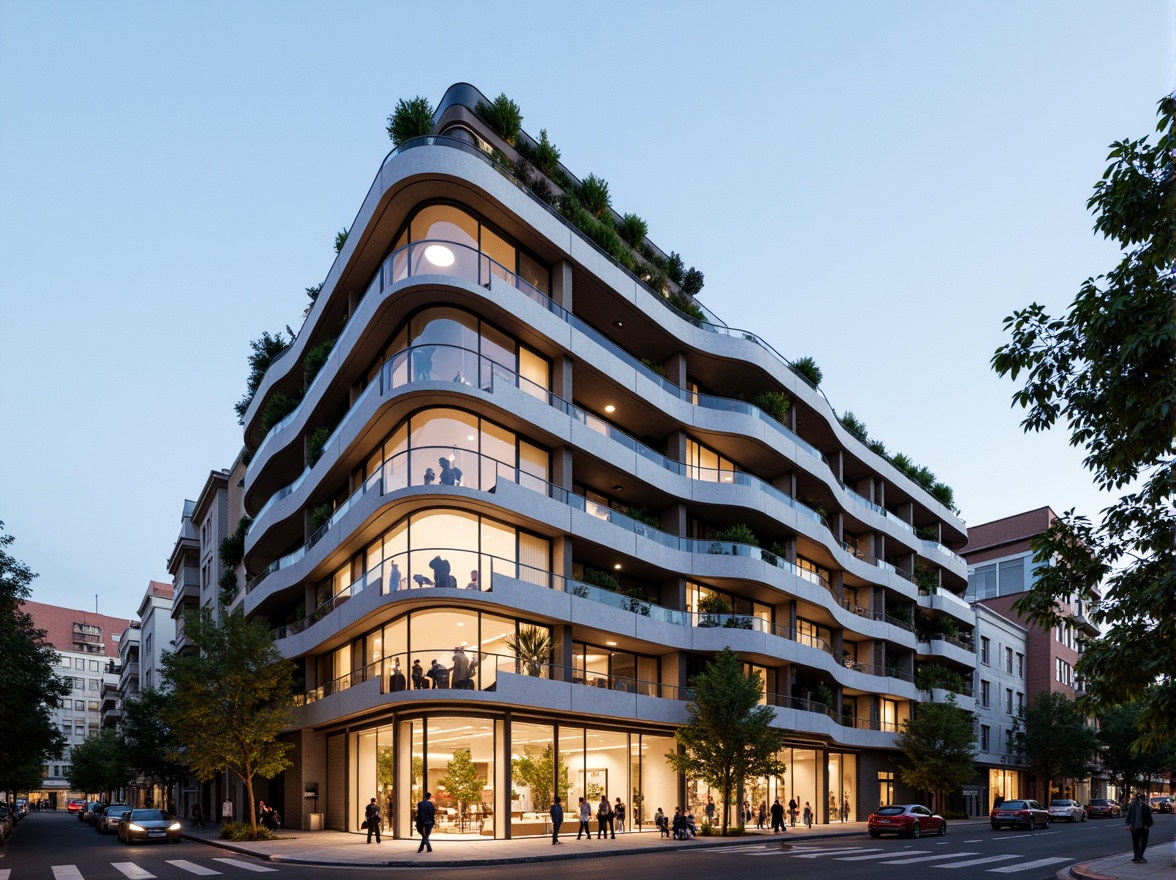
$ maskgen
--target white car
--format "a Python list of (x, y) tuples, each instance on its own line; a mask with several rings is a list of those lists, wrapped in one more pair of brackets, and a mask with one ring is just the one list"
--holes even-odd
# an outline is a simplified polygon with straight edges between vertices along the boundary
[(1049, 819), (1051, 823), (1056, 821), (1085, 822), (1087, 818), (1085, 808), (1073, 799), (1055, 799), (1050, 802), (1048, 809)]

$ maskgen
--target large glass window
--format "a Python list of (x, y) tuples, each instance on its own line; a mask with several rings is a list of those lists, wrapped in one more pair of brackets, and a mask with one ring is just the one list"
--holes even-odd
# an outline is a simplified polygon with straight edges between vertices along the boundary
[(433, 791), (437, 822), (433, 833), (473, 834), (479, 836), (484, 829), (492, 833), (493, 827), (495, 734), (493, 720), (486, 718), (430, 716), (427, 723), (427, 776)]
[[(856, 821), (857, 811), (857, 796), (856, 777), (857, 771), (856, 754), (829, 753), (828, 758), (828, 777), (830, 789), (830, 806), (829, 821), (849, 822)], [(831, 808), (835, 802), (836, 810)]]
[(687, 438), (687, 473), (690, 478), (697, 480), (731, 483), (734, 479), (733, 474), (740, 469), (732, 462), (718, 453), (699, 443), (692, 438)]
[[(556, 777), (556, 754), (553, 725), (516, 722), (511, 727), (511, 773), (512, 783), (511, 816), (512, 836), (542, 835), (547, 833), (549, 826), (548, 812), (552, 802)], [(561, 789), (566, 792), (568, 785), (566, 775), (561, 774)]]

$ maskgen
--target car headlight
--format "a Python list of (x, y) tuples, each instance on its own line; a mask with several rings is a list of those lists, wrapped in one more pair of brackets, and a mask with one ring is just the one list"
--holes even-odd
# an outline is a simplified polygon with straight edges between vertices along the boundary
[(134, 831), (141, 832), (146, 830), (143, 827), (137, 824), (133, 823), (129, 823), (127, 827), (129, 831)]
[(181, 830), (182, 827), (180, 822), (177, 821), (170, 825), (168, 828), (169, 831), (176, 831)]

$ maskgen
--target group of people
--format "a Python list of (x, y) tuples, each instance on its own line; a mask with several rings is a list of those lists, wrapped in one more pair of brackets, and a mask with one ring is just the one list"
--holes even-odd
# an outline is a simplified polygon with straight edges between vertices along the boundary
[(258, 810), (258, 823), (262, 825), (272, 832), (282, 825), (282, 819), (275, 807), (267, 805), (264, 801), (259, 801)]
[[(615, 799), (615, 803), (611, 803), (606, 795), (602, 795), (601, 799), (594, 811), (592, 803), (584, 797), (579, 797), (576, 814), (578, 821), (577, 841), (585, 837), (592, 839), (591, 823), (594, 813), (597, 823), (597, 839), (615, 839), (617, 831), (624, 833), (626, 829), (627, 812), (625, 805), (619, 797)], [(561, 798), (556, 796), (550, 811), (552, 826), (552, 843), (557, 846), (559, 832), (564, 816)]]
[(671, 837), (677, 840), (683, 840), (697, 837), (697, 824), (693, 812), (683, 813), (680, 807), (676, 807), (672, 818), (667, 816), (659, 806), (654, 815), (654, 824), (659, 831), (661, 837)]
[(438, 461), (440, 473), (435, 472), (433, 468), (426, 468), (423, 479), (425, 485), (430, 485), (436, 482), (444, 486), (461, 486), (462, 470), (453, 464), (443, 455)]
[[(456, 577), (451, 573), (452, 567), (449, 561), (438, 554), (428, 564), (434, 576), (431, 578), (421, 573), (413, 574), (412, 580), (418, 588), (437, 587), (458, 588), (459, 584)], [(388, 573), (388, 592), (398, 592), (403, 582), (403, 575), (397, 562), (391, 562)], [(470, 579), (465, 588), (472, 590), (482, 590), (478, 569), (470, 571)]]
[[(413, 689), (474, 689), (474, 678), (479, 662), (477, 657), (470, 659), (464, 652), (464, 648), (459, 646), (454, 649), (452, 660), (452, 668), (447, 668), (436, 659), (432, 661), (429, 669), (425, 671), (419, 659), (414, 660), (410, 674)], [(403, 676), (400, 672), (399, 661), (395, 660), (393, 668), (392, 690), (404, 690)], [(395, 680), (400, 673), (400, 681)]]

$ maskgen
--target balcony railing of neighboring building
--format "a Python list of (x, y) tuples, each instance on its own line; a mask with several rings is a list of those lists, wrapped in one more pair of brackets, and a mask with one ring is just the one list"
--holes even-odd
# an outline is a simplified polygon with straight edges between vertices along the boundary
[[(353, 597), (378, 584), (383, 595), (401, 595), (438, 586), (422, 572), (435, 573), (423, 560), (443, 554), (451, 570), (470, 570), (479, 576), (462, 590), (492, 591), (493, 580), (498, 577), (508, 577), (570, 594), (654, 620), (684, 627), (737, 629), (761, 632), (816, 649), (829, 656), (837, 665), (870, 675), (913, 682), (914, 676), (901, 670), (855, 662), (837, 651), (824, 639), (812, 633), (777, 624), (758, 616), (732, 613), (696, 612), (667, 608), (637, 597), (626, 595), (497, 556), (452, 548), (422, 548), (392, 555), (322, 603), (308, 617), (276, 628), (271, 632), (276, 641), (307, 630)], [(481, 572), (490, 572), (489, 582), (481, 576)], [(394, 578), (389, 574), (394, 568), (398, 573)], [(413, 565), (414, 559), (420, 559), (420, 565)]]
[[(379, 291), (403, 279), (422, 274), (456, 277), (489, 287), (491, 277), (501, 279), (564, 320), (675, 397), (700, 408), (724, 412), (737, 412), (759, 419), (825, 465), (829, 476), (843, 488), (851, 500), (884, 517), (909, 533), (914, 533), (914, 527), (879, 505), (852, 491), (833, 474), (823, 453), (788, 427), (752, 404), (738, 400), (707, 395), (679, 387), (657, 373), (607, 337), (564, 309), (532, 285), (474, 248), (443, 240), (424, 240), (404, 245), (386, 258), (367, 291)], [(485, 361), (480, 370), (463, 370), (466, 376), (479, 376), (479, 387), (492, 392), (490, 376), (512, 372), (474, 352), (469, 352), (474, 361)], [(422, 378), (415, 374), (410, 379), (406, 374), (399, 383), (394, 379), (396, 355), (387, 363), (379, 378), (379, 392), (384, 393)], [(297, 408), (272, 427), (254, 453), (253, 460), (259, 460), (269, 441), (297, 418), (301, 407)], [(295, 481), (271, 496), (259, 511), (254, 521), (272, 504), (294, 491), (309, 472), (308, 467)], [(378, 381), (373, 379), (323, 445), (327, 446)], [(316, 382), (330, 371), (323, 365), (303, 398), (311, 400)], [(429, 251), (442, 248), (448, 255), (443, 266), (429, 257)], [(934, 545), (943, 553), (961, 561), (960, 557), (936, 542), (926, 542)], [(328, 362), (343, 348), (337, 345), (328, 357)], [(578, 409), (556, 397), (564, 408)], [(429, 375), (428, 380), (450, 378)], [(515, 376), (515, 387), (524, 387)], [(433, 349), (441, 346), (419, 346)], [(815, 511), (810, 511), (822, 523)]]

